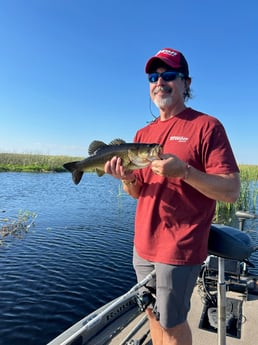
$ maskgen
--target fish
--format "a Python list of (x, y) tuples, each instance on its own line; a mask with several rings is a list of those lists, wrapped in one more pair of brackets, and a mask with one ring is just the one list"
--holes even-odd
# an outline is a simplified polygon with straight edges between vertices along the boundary
[(81, 161), (66, 162), (63, 166), (64, 168), (72, 173), (72, 177), (73, 181), (77, 186), (80, 182), (84, 172), (96, 172), (99, 177), (103, 176), (105, 174), (104, 167), (107, 161), (111, 160), (115, 156), (122, 158), (122, 164), (125, 170), (136, 170), (144, 168), (150, 165), (153, 160), (160, 159), (159, 155), (162, 153), (162, 147), (160, 144), (152, 143), (127, 143), (121, 139), (114, 139), (109, 144), (105, 144), (103, 141), (95, 140), (90, 144), (88, 150), (89, 156)]

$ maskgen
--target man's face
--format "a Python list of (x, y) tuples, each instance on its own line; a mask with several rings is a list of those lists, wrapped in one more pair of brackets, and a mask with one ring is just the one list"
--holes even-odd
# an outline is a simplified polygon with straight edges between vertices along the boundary
[[(178, 76), (173, 80), (169, 81), (164, 80), (161, 74), (156, 82), (150, 82), (150, 95), (152, 100), (158, 108), (163, 109), (182, 104), (184, 104), (184, 102), (185, 80)], [(159, 74), (168, 71), (165, 67), (157, 68), (155, 72)]]

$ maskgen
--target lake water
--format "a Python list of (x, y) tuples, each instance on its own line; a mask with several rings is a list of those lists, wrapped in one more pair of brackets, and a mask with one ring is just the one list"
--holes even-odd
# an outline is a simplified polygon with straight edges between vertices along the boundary
[[(17, 216), (20, 210), (34, 212), (38, 215), (34, 225), (22, 239), (12, 238), (7, 239), (4, 246), (0, 246), (0, 345), (44, 345), (74, 323), (98, 307), (125, 292), (136, 282), (131, 262), (132, 252), (134, 214), (136, 204), (135, 200), (121, 192), (120, 182), (109, 176), (98, 177), (94, 174), (86, 174), (78, 186), (73, 185), (70, 173), (58, 174), (1, 173), (0, 206), (0, 218), (9, 218)], [(258, 257), (254, 256), (252, 262), (258, 263)], [(255, 231), (250, 233), (257, 239)], [(258, 275), (258, 269), (253, 271)]]

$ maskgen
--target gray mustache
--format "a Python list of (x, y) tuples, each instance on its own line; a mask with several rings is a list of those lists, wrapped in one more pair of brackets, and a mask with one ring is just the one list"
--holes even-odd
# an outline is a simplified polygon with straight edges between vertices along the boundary
[(159, 91), (172, 92), (172, 88), (171, 88), (168, 86), (157, 86), (154, 90), (154, 94), (158, 93)]

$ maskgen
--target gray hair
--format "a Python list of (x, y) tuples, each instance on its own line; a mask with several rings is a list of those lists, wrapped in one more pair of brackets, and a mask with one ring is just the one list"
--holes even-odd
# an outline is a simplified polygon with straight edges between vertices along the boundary
[(185, 102), (186, 102), (190, 99), (192, 98), (192, 91), (190, 87), (190, 86), (187, 85), (186, 80), (185, 78), (185, 89), (183, 94)]

